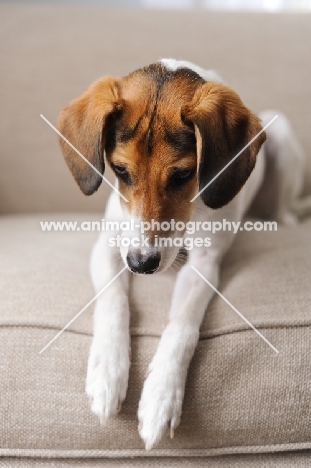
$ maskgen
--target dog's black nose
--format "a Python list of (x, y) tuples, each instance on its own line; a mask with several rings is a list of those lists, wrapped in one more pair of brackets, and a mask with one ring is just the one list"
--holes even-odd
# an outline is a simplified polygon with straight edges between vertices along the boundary
[(137, 251), (133, 252), (129, 252), (126, 259), (130, 270), (136, 273), (145, 274), (152, 274), (158, 269), (160, 262), (161, 257), (159, 253), (153, 254), (142, 254)]

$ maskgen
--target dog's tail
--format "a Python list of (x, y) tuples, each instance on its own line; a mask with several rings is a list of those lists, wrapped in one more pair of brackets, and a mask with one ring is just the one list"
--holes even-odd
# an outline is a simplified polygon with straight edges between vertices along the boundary
[(300, 198), (302, 191), (307, 157), (299, 142), (287, 117), (280, 112), (273, 110), (267, 110), (258, 114), (262, 121), (263, 125), (267, 124), (276, 114), (278, 117), (272, 125), (266, 129), (267, 141), (264, 148), (266, 164), (266, 172), (263, 184), (258, 198), (262, 206), (264, 203), (269, 218), (274, 219), (283, 224), (291, 225), (308, 216), (311, 215), (311, 196)]
[(307, 217), (311, 216), (311, 195), (309, 195), (292, 201), (290, 209), (293, 214), (298, 218), (296, 219), (302, 220)]

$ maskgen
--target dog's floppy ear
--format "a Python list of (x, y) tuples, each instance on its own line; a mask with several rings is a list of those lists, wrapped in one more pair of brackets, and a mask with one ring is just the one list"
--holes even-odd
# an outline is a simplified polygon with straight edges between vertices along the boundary
[(77, 183), (85, 195), (91, 195), (97, 190), (102, 181), (101, 173), (103, 175), (105, 166), (104, 159), (105, 137), (105, 127), (108, 117), (113, 113), (121, 109), (121, 101), (118, 80), (111, 77), (104, 77), (91, 85), (82, 95), (71, 102), (61, 110), (58, 120), (57, 125), (59, 131), (97, 170), (97, 172), (61, 138), (59, 138), (60, 145), (65, 159)]
[[(185, 122), (194, 124), (197, 141), (198, 163), (198, 174), (199, 190), (201, 190), (215, 177), (262, 128), (259, 120), (242, 102), (238, 95), (228, 87), (222, 84), (214, 82), (207, 82), (197, 89), (191, 103), (182, 107), (182, 116)], [(201, 197), (206, 206), (216, 209), (221, 207), (230, 202), (243, 186), (254, 168), (257, 154), (266, 137), (263, 131), (213, 183), (202, 192)]]

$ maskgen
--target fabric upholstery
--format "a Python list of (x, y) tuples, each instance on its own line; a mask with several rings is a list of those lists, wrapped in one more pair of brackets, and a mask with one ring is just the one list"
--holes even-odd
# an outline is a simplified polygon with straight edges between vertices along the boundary
[(110, 468), (139, 468), (147, 466), (151, 468), (157, 467), (172, 468), (191, 468), (195, 467), (220, 468), (267, 468), (265, 467), (282, 468), (286, 467), (295, 468), (309, 468), (310, 464), (310, 453), (301, 451), (303, 452), (248, 455), (240, 455), (213, 457), (206, 458), (190, 457), (177, 458), (153, 457), (141, 457), (117, 459), (108, 458), (102, 459), (55, 459), (46, 460), (38, 459), (10, 458), (0, 461), (0, 466), (4, 468), (14, 466), (14, 468), (69, 468), (73, 467), (82, 468), (86, 467), (95, 468), (109, 467)]
[[(131, 312), (132, 358), (128, 395), (119, 416), (104, 428), (100, 427), (96, 417), (91, 414), (84, 392), (85, 372), (92, 331), (92, 307), (87, 310), (40, 356), (39, 351), (93, 296), (88, 271), (88, 259), (95, 233), (41, 232), (38, 217), (7, 216), (1, 220), (1, 335), (2, 402), (1, 406), (4, 429), (1, 433), (1, 455), (108, 457), (144, 456), (145, 452), (137, 431), (137, 407), (146, 369), (156, 348), (161, 331), (165, 325), (175, 272), (170, 270), (152, 282), (136, 276), (132, 278)], [(220, 290), (264, 334), (279, 351), (278, 355), (247, 326), (220, 298), (215, 298), (204, 321), (200, 342), (191, 365), (186, 390), (182, 422), (173, 441), (166, 439), (152, 452), (152, 456), (201, 456), (305, 449), (311, 447), (310, 418), (310, 331), (308, 274), (311, 258), (306, 254), (309, 244), (310, 220), (295, 228), (282, 228), (264, 238), (263, 233), (254, 232), (240, 235), (224, 263)], [(72, 215), (72, 219), (86, 219), (84, 215)]]
[[(79, 222), (100, 220), (102, 215), (65, 214), (53, 215), (43, 214), (34, 216), (8, 216), (0, 218), (1, 228), (1, 293), (3, 308), (0, 318), (0, 325), (20, 325), (53, 328), (62, 328), (94, 295), (89, 273), (89, 257), (98, 233), (90, 232), (41, 232), (40, 221), (66, 220)], [(310, 292), (308, 287), (311, 262), (309, 251), (311, 220), (307, 220), (297, 227), (286, 228), (279, 226), (277, 232), (241, 232), (225, 258), (221, 272), (221, 288), (223, 293), (256, 327), (278, 327), (281, 321), (284, 326), (309, 325), (311, 321), (309, 310)], [(130, 301), (132, 310), (131, 327), (133, 335), (160, 336), (166, 323), (166, 315), (178, 267), (176, 263), (172, 268), (156, 276), (132, 276)], [(201, 328), (201, 338), (208, 338), (234, 331), (245, 330), (249, 327), (217, 296), (212, 301)], [(69, 329), (78, 333), (92, 334), (91, 310), (87, 310)], [(41, 313), (32, 313), (38, 308)], [(157, 313), (153, 312), (156, 303)], [(273, 303), (273, 314), (270, 308)]]

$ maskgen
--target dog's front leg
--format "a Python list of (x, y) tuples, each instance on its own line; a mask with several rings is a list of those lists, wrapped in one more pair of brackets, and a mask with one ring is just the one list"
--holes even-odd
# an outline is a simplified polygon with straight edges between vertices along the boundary
[[(90, 401), (92, 411), (99, 417), (102, 424), (110, 417), (117, 414), (126, 395), (128, 381), (130, 362), (129, 306), (128, 301), (128, 288), (129, 276), (128, 271), (123, 271), (97, 299), (94, 314), (94, 334), (89, 356), (86, 385), (86, 391)], [(115, 277), (124, 266), (114, 249), (108, 246), (108, 234), (102, 234), (95, 245), (92, 253), (91, 264), (91, 273), (94, 286), (97, 293)]]
[(213, 295), (213, 291), (198, 275), (190, 266), (195, 266), (216, 288), (218, 281), (218, 256), (210, 251), (201, 248), (192, 250), (189, 255), (189, 259), (187, 263), (180, 271), (177, 277), (169, 318), (169, 322), (162, 335), (155, 355), (148, 369), (148, 375), (145, 381), (138, 411), (140, 437), (144, 440), (146, 449), (150, 449), (159, 442), (169, 427), (172, 438), (175, 430), (180, 421), (184, 391), (188, 367), (199, 338), (199, 330), (207, 306)]

